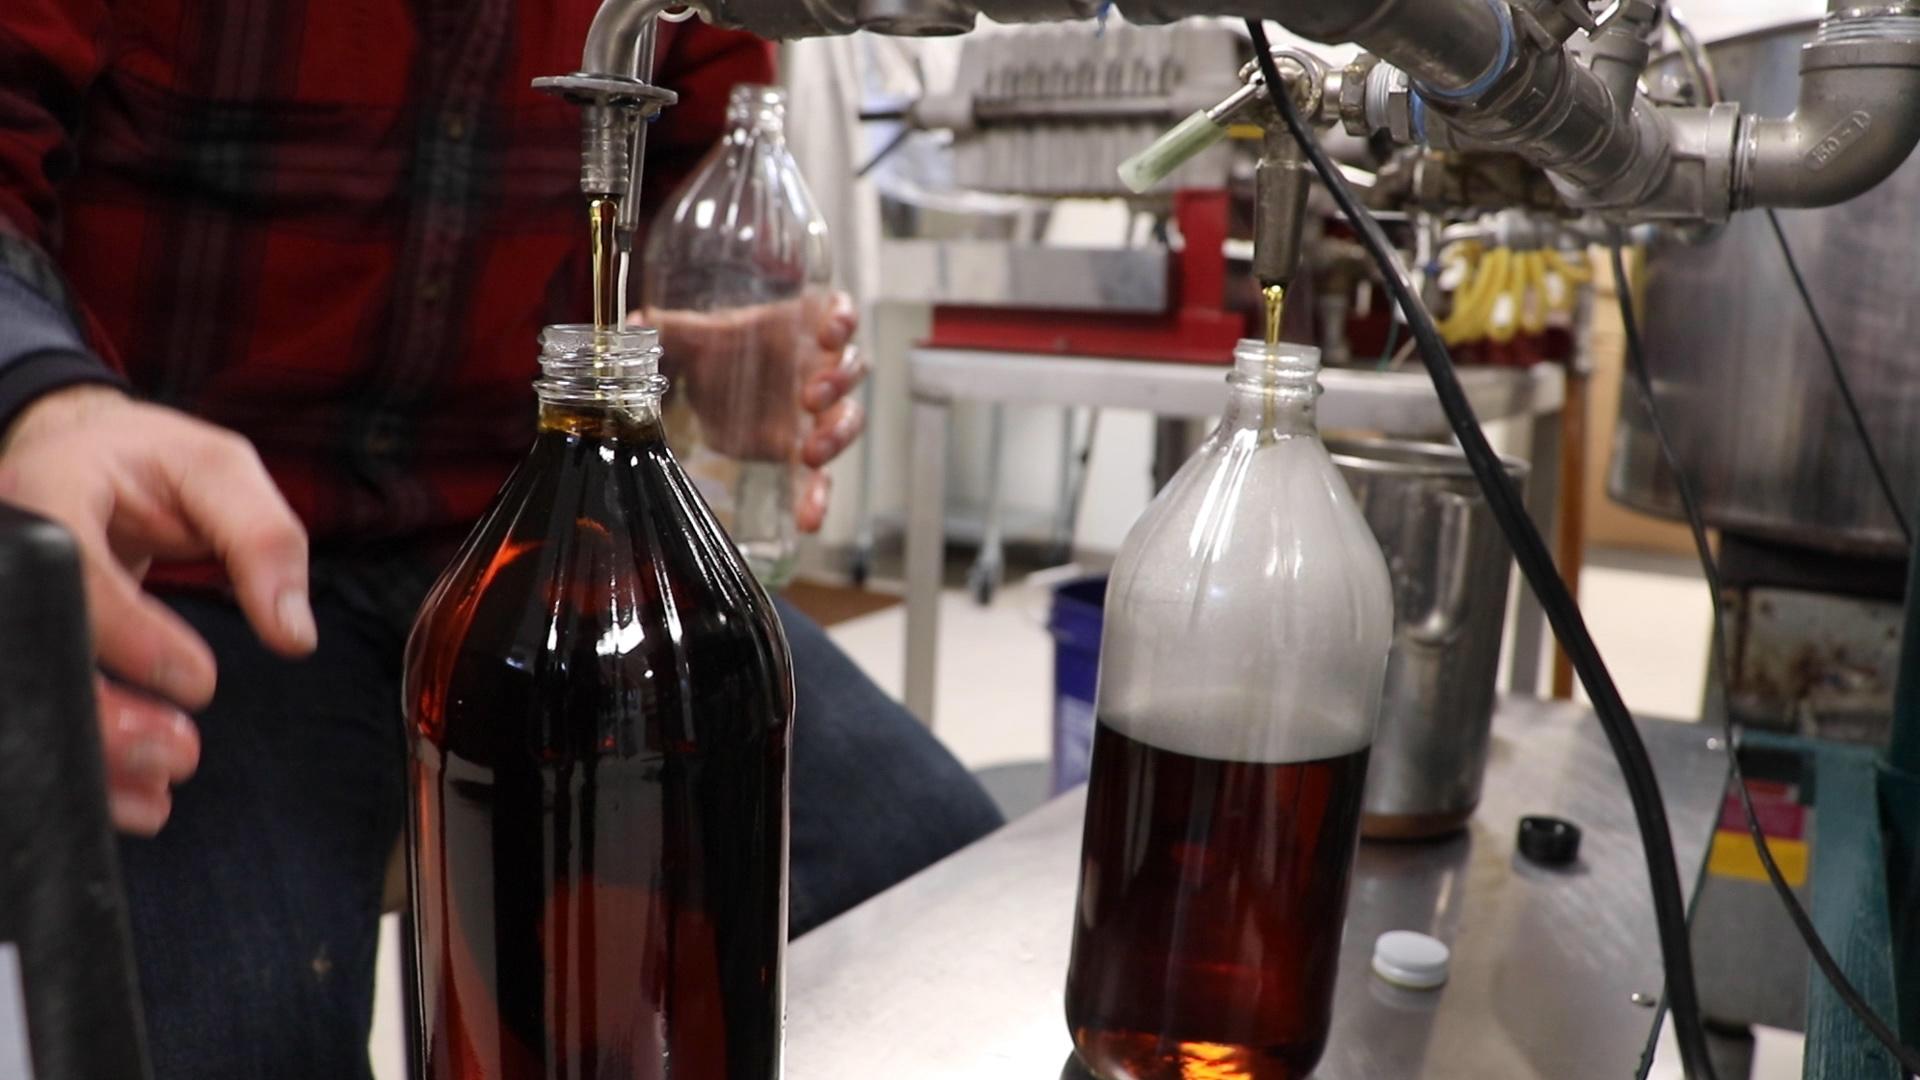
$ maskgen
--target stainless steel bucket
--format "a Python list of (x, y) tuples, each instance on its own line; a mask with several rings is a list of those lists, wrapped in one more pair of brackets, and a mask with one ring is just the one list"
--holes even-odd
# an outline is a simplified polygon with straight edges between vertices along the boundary
[[(1488, 752), (1498, 662), (1505, 619), (1511, 554), (1461, 452), (1442, 445), (1378, 440), (1332, 441), (1328, 444), (1383, 549), (1392, 574), (1396, 601), (1395, 637), (1363, 805), (1363, 835), (1376, 838), (1423, 838), (1450, 833), (1466, 823), (1479, 801)], [(1529, 469), (1524, 462), (1504, 460), (1515, 483), (1524, 484)]]

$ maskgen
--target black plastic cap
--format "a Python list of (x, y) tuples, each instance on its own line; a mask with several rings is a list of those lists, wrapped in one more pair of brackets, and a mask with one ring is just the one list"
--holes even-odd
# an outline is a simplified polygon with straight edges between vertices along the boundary
[(1534, 863), (1546, 866), (1563, 866), (1573, 862), (1578, 856), (1582, 833), (1578, 826), (1563, 819), (1547, 816), (1527, 816), (1520, 820), (1516, 847), (1522, 855)]

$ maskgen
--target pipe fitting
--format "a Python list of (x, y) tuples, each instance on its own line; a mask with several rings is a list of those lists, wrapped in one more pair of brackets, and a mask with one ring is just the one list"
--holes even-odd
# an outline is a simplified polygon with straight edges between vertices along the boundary
[(1669, 141), (1665, 116), (1640, 94), (1618, 103), (1605, 81), (1549, 40), (1525, 37), (1507, 76), (1478, 101), (1462, 104), (1425, 98), (1417, 113), (1429, 144), (1441, 149), (1490, 149), (1516, 153), (1554, 175), (1556, 185), (1573, 205), (1591, 208), (1629, 207), (1645, 201), (1663, 179), (1668, 165)]
[(1714, 223), (1725, 222), (1733, 208), (1733, 167), (1737, 138), (1742, 122), (1738, 104), (1725, 102), (1708, 107), (1669, 108), (1661, 111), (1667, 121), (1671, 159), (1665, 175), (1647, 201), (1632, 210), (1640, 219)]
[(1920, 110), (1912, 105), (1920, 95), (1920, 18), (1904, 8), (1853, 10), (1830, 15), (1802, 53), (1799, 103), (1793, 114), (1784, 118), (1746, 117), (1737, 138), (1732, 178), (1734, 207), (1823, 207), (1847, 201), (1877, 186), (1901, 165), (1920, 142)]
[(583, 49), (581, 73), (585, 74), (621, 77), (651, 83), (658, 16), (679, 4), (681, 0), (604, 0), (590, 25)]
[(1557, 43), (1566, 43), (1576, 31), (1584, 29), (1591, 33), (1601, 29), (1584, 0), (1514, 0), (1514, 9), (1530, 18)]
[[(1368, 117), (1369, 86), (1375, 71), (1385, 68), (1372, 54), (1361, 52), (1341, 72), (1336, 96), (1339, 112), (1339, 121), (1348, 133), (1364, 138), (1375, 130)], [(1329, 91), (1333, 91), (1333, 84), (1329, 83)]]
[(1637, 93), (1637, 84), (1647, 67), (1652, 51), (1650, 38), (1657, 29), (1661, 13), (1653, 0), (1621, 0), (1614, 13), (1598, 33), (1591, 34), (1579, 51), (1586, 59), (1589, 67), (1608, 88), (1618, 108), (1624, 112)]

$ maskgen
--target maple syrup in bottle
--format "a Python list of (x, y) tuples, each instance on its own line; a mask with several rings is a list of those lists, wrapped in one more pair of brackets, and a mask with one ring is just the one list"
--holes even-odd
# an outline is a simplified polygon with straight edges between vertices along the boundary
[(770, 602), (667, 448), (661, 430), (657, 337), (652, 330), (554, 326), (543, 333), (539, 431), (534, 446), (426, 601), (406, 649), (405, 704), (411, 739), (410, 870), (414, 943), (412, 978), (420, 1076), (438, 1080), (770, 1080), (781, 1074), (786, 915), (788, 770), (793, 699), (788, 647)]
[(1392, 601), (1387, 568), (1376, 539), (1316, 431), (1318, 351), (1277, 342), (1247, 341), (1238, 346), (1222, 423), (1152, 504), (1122, 545), (1109, 584), (1073, 946), (1064, 1001), (1078, 1059), (1100, 1080), (1306, 1080), (1325, 1049), (1366, 774), (1391, 639)]
[(1365, 747), (1323, 760), (1277, 763), (1228, 761), (1180, 753), (1133, 739), (1104, 723), (1097, 726), (1087, 820), (1083, 903), (1068, 998), (1073, 1004), (1080, 1054), (1101, 1076), (1137, 1080), (1186, 1080), (1191, 1077), (1279, 1080), (1307, 1077), (1325, 1047), (1368, 757)]

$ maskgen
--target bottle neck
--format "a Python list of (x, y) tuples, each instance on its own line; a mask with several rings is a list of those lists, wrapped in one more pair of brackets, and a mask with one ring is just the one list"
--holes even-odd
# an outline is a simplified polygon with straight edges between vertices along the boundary
[(575, 432), (658, 424), (661, 399), (669, 381), (658, 372), (661, 355), (658, 332), (650, 328), (624, 327), (604, 330), (581, 325), (548, 326), (540, 335), (542, 375), (533, 383), (540, 403), (540, 429)]
[(783, 141), (785, 136), (786, 98), (785, 92), (775, 87), (753, 84), (743, 84), (734, 88), (729, 102), (728, 123), (736, 140), (754, 136), (763, 140)]
[(1316, 435), (1316, 401), (1322, 391), (1317, 376), (1320, 369), (1320, 354), (1316, 348), (1285, 343), (1270, 347), (1264, 341), (1244, 340), (1236, 347), (1234, 368), (1228, 379), (1230, 390), (1221, 428), (1223, 432), (1243, 430), (1274, 438), (1301, 435)]

